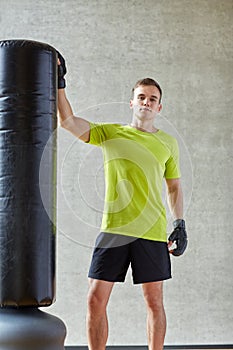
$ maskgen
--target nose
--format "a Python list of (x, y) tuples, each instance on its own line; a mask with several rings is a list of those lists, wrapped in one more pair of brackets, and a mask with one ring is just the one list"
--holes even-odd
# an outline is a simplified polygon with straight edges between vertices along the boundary
[(146, 97), (143, 101), (143, 105), (145, 106), (149, 106), (149, 99), (147, 98)]

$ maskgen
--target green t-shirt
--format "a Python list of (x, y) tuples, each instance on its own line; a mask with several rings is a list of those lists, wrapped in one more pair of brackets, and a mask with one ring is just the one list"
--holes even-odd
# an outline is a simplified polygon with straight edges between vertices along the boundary
[(90, 123), (91, 130), (89, 143), (98, 146), (102, 147), (104, 158), (105, 182), (105, 202), (101, 227), (101, 231), (105, 232), (118, 234), (165, 242), (167, 241), (167, 234), (166, 230), (167, 226), (166, 213), (162, 198), (162, 186), (164, 178), (171, 179), (180, 177), (179, 162), (179, 154), (177, 142), (175, 138), (160, 130), (155, 133), (144, 132), (126, 125)]

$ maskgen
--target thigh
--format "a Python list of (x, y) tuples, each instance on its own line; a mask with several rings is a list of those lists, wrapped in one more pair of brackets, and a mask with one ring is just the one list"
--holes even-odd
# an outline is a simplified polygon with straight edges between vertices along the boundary
[(131, 263), (134, 283), (141, 283), (156, 282), (165, 280), (171, 278), (171, 269), (170, 256), (168, 250), (167, 243), (142, 239), (139, 239), (131, 244)]
[(125, 278), (130, 262), (129, 248), (129, 244), (124, 244), (120, 245), (116, 244), (116, 235), (112, 234), (105, 234), (101, 233), (98, 237), (96, 242), (96, 246), (94, 250), (88, 276), (93, 279), (101, 280), (111, 282), (124, 282)]

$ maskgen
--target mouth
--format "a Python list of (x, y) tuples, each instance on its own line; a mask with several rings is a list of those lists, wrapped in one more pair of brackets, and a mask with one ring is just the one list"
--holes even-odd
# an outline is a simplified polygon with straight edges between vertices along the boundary
[(151, 109), (147, 107), (140, 107), (139, 110), (142, 111), (147, 111), (152, 112), (152, 109)]

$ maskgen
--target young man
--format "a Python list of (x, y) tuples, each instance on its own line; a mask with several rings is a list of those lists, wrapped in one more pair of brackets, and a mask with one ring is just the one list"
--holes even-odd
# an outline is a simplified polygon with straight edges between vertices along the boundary
[[(89, 272), (89, 284), (87, 322), (87, 331), (89, 350), (105, 350), (108, 334), (108, 325), (106, 309), (114, 283), (124, 281), (129, 265), (131, 265), (134, 283), (141, 283), (148, 313), (147, 328), (149, 350), (159, 350), (163, 349), (166, 326), (166, 318), (163, 303), (163, 281), (171, 278), (169, 249), (174, 241), (177, 248), (170, 251), (174, 256), (182, 255), (187, 245), (187, 237), (183, 215), (183, 199), (180, 178), (178, 148), (176, 139), (153, 126), (155, 118), (162, 108), (161, 100), (162, 91), (158, 83), (152, 79), (148, 78), (138, 81), (133, 89), (133, 96), (129, 103), (132, 110), (132, 121), (129, 125), (111, 124), (95, 124), (79, 117), (75, 117), (64, 90), (66, 85), (64, 77), (66, 70), (64, 58), (58, 53), (59, 60), (58, 73), (58, 106), (61, 126), (67, 129), (82, 141), (102, 147), (104, 155), (106, 189), (105, 202), (101, 231), (97, 239)], [(166, 225), (166, 215), (161, 196), (163, 179), (165, 179), (170, 209), (174, 218), (174, 230), (167, 242)]]

